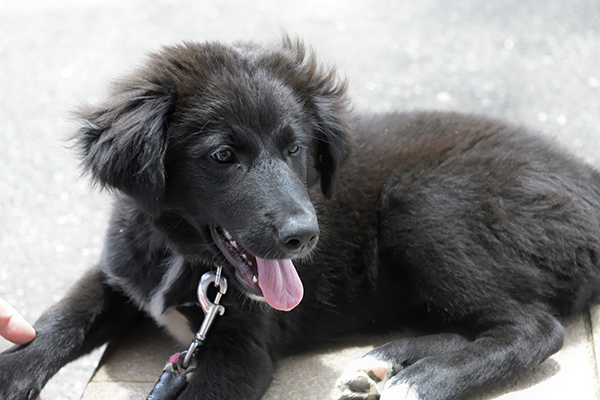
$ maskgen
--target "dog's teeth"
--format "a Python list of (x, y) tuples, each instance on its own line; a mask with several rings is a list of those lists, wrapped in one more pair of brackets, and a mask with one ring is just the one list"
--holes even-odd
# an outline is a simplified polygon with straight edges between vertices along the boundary
[(254, 275), (253, 275), (252, 279), (254, 283), (257, 283), (258, 282), (258, 278)]
[(223, 229), (223, 233), (226, 238), (232, 246), (233, 247), (237, 250), (239, 250), (239, 247), (236, 241), (231, 235), (228, 231), (224, 230)]

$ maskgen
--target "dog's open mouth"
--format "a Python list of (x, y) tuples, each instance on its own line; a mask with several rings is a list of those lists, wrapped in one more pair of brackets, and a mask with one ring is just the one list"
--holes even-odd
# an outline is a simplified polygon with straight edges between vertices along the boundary
[(216, 225), (211, 225), (211, 234), (215, 243), (229, 262), (235, 267), (237, 279), (248, 291), (256, 295), (262, 295), (270, 306), (278, 310), (288, 311), (296, 307), (302, 299), (304, 291), (302, 283), (293, 264), (290, 259), (272, 260), (256, 257), (243, 248), (224, 228)]

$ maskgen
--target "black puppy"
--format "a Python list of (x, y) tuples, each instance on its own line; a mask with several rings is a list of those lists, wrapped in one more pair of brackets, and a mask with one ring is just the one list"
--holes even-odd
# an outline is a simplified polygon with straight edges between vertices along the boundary
[(8, 400), (32, 399), (64, 364), (121, 333), (142, 312), (150, 315), (187, 346), (204, 318), (195, 294), (200, 277), (219, 263), (231, 287), (221, 301), (228, 311), (212, 327), (205, 344), (197, 354), (198, 370), (180, 399), (259, 399), (269, 385), (278, 357), (349, 332), (382, 330), (402, 324), (410, 316), (419, 315), (461, 327), (461, 335), (449, 333), (390, 342), (351, 364), (338, 383), (347, 399), (456, 399), (519, 371), (532, 368), (562, 347), (563, 329), (556, 318), (580, 311), (598, 295), (600, 258), (600, 175), (542, 138), (495, 120), (445, 113), (410, 113), (349, 120), (345, 87), (332, 70), (322, 68), (302, 44), (286, 38), (276, 45), (192, 43), (169, 47), (151, 56), (145, 67), (118, 83), (106, 103), (80, 112), (84, 124), (75, 137), (87, 172), (102, 186), (114, 191), (117, 197), (102, 259), (62, 301), (45, 313), (36, 324), (37, 337), (31, 344), (15, 347), (0, 355), (0, 399)]

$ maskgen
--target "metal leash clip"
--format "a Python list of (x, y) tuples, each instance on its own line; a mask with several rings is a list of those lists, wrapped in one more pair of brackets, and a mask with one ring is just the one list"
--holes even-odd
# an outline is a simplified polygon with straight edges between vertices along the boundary
[[(147, 400), (176, 400), (188, 384), (188, 380), (197, 368), (197, 362), (192, 364), (197, 348), (204, 343), (206, 339), (206, 335), (216, 316), (224, 314), (225, 308), (219, 304), (222, 296), (227, 290), (227, 280), (221, 276), (222, 266), (215, 265), (217, 268), (217, 272), (206, 272), (201, 278), (197, 291), (198, 298), (205, 315), (203, 322), (199, 330), (196, 334), (187, 351), (175, 354), (171, 357), (158, 381), (152, 391), (147, 398)], [(208, 290), (211, 283), (218, 289), (214, 302), (211, 302), (208, 298)]]
[[(197, 292), (198, 298), (205, 315), (203, 322), (199, 330), (196, 334), (187, 351), (181, 365), (184, 369), (188, 368), (196, 350), (206, 339), (206, 335), (217, 314), (222, 316), (225, 312), (225, 308), (219, 304), (222, 296), (227, 290), (227, 282), (226, 278), (221, 276), (222, 267), (217, 265), (217, 273), (211, 272), (205, 273), (202, 277), (198, 286)], [(218, 290), (213, 304), (208, 298), (208, 288), (212, 282)]]

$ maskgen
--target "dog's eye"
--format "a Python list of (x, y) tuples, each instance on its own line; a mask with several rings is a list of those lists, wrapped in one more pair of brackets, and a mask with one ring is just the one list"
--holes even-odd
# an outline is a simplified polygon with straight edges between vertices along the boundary
[(297, 145), (293, 145), (288, 149), (288, 153), (289, 155), (293, 155), (297, 154), (300, 150), (300, 147)]
[(216, 161), (220, 163), (231, 163), (235, 161), (236, 160), (236, 156), (235, 155), (231, 150), (227, 149), (223, 149), (223, 150), (216, 151), (215, 153), (211, 154), (211, 158)]

